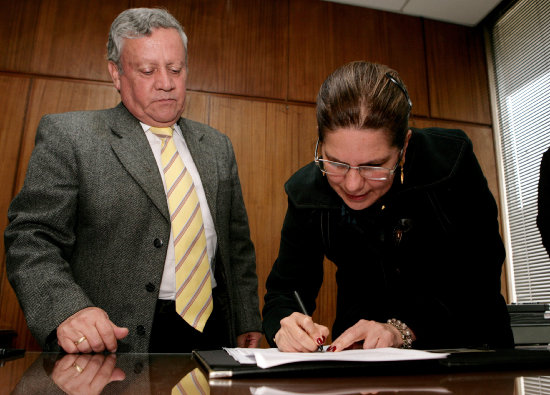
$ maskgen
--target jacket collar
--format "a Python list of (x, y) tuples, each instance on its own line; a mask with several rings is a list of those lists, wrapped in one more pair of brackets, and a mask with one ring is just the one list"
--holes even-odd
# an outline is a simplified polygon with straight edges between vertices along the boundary
[(103, 112), (104, 120), (112, 132), (110, 140), (111, 147), (127, 171), (141, 187), (164, 217), (169, 221), (169, 213), (164, 189), (161, 177), (153, 154), (147, 139), (139, 122), (126, 108), (121, 102), (117, 107)]
[(444, 182), (455, 176), (464, 155), (466, 154), (468, 145), (471, 146), (471, 142), (462, 131), (438, 128), (420, 129), (412, 128), (412, 134), (407, 151), (405, 163), (405, 189), (415, 188), (414, 189), (431, 187)]

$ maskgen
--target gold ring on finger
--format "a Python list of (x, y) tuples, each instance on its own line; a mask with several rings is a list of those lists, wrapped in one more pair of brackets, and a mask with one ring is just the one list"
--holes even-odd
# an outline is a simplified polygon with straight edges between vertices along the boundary
[(83, 370), (83, 368), (79, 366), (75, 361), (72, 365), (72, 367), (73, 367), (78, 371), (76, 372), (81, 373)]
[(77, 346), (84, 341), (87, 340), (86, 336), (82, 336), (81, 338), (76, 341), (74, 341), (74, 345)]

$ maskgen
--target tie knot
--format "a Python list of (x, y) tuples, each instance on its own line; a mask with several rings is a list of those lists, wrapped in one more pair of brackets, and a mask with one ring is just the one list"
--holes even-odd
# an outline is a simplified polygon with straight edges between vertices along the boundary
[(173, 131), (174, 130), (170, 127), (160, 127), (162, 128), (154, 127), (150, 127), (150, 131), (161, 138), (172, 137)]

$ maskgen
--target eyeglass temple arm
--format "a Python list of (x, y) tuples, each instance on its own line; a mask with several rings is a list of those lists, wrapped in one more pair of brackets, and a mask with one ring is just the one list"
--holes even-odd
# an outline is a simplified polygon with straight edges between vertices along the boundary
[(314, 160), (318, 160), (319, 159), (318, 154), (318, 148), (320, 141), (318, 137), (317, 139), (316, 145), (315, 147)]

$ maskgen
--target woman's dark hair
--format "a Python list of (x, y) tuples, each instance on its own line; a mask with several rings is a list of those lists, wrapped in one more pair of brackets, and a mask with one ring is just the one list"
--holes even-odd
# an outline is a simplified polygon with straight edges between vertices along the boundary
[(386, 66), (362, 61), (348, 63), (336, 70), (323, 82), (317, 97), (317, 117), (319, 140), (322, 142), (326, 133), (343, 128), (368, 129), (384, 129), (388, 134), (391, 144), (403, 149), (405, 138), (408, 128), (408, 120), (412, 105), (405, 87), (397, 72)]

